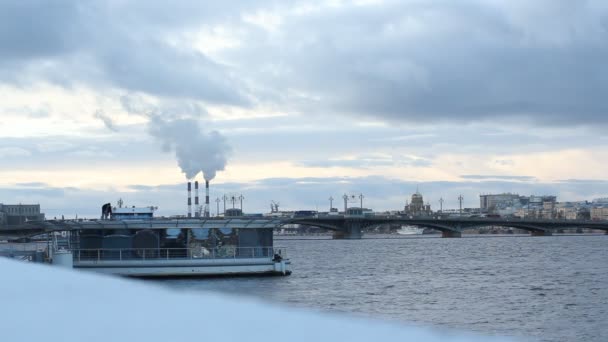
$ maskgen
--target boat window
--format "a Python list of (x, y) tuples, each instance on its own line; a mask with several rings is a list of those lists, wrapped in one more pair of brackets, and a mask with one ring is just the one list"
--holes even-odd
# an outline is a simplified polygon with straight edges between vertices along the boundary
[(222, 234), (227, 235), (232, 234), (233, 229), (231, 228), (221, 228), (219, 229)]
[(190, 230), (192, 231), (193, 239), (200, 240), (206, 240), (209, 238), (210, 230), (211, 229), (205, 228), (195, 228)]
[(166, 230), (166, 238), (170, 239), (174, 239), (178, 238), (179, 234), (181, 233), (181, 229), (175, 228), (170, 228)]

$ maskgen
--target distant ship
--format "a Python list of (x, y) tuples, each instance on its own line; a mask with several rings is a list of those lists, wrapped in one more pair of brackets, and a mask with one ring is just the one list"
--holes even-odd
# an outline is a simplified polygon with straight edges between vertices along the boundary
[(398, 230), (396, 232), (401, 235), (418, 235), (423, 234), (424, 230), (424, 229), (416, 227), (417, 226), (400, 226), (402, 227)]

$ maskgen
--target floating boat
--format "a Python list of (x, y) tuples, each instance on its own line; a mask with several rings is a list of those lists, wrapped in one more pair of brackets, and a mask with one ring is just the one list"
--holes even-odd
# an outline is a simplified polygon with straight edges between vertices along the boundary
[(401, 235), (418, 235), (423, 234), (424, 230), (424, 229), (413, 226), (400, 226), (402, 227), (398, 230), (396, 232)]
[(46, 221), (55, 228), (51, 236), (51, 249), (50, 258), (53, 264), (72, 268), (125, 276), (144, 277), (222, 276), (227, 275), (291, 275), (290, 264), (285, 248), (273, 247), (273, 229), (278, 225), (278, 221), (274, 219), (249, 218), (245, 216), (220, 218), (153, 218), (154, 207), (142, 208), (112, 208), (110, 216), (100, 220), (60, 221)]

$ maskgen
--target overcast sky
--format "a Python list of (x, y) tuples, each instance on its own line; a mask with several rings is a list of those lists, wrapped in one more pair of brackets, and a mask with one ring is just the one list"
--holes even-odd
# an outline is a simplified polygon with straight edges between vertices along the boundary
[(608, 3), (604, 1), (537, 0), (285, 1), (95, 1), (0, 1), (0, 203), (40, 203), (48, 215), (97, 215), (101, 204), (123, 198), (128, 205), (158, 205), (164, 215), (185, 212), (185, 177), (202, 170), (212, 181), (212, 200), (226, 192), (244, 193), (246, 212), (267, 212), (271, 200), (280, 201), (282, 209), (328, 209), (330, 196), (338, 198), (345, 193), (365, 193), (365, 205), (380, 210), (401, 208), (417, 187), (435, 209), (443, 196), (446, 207), (457, 208), (459, 193), (464, 195), (466, 206), (477, 206), (479, 193), (556, 194), (561, 201), (608, 197), (608, 63)]

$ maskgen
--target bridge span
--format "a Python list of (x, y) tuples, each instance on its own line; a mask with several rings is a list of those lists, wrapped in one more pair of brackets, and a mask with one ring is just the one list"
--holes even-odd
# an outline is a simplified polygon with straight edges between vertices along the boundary
[(294, 218), (284, 222), (286, 223), (299, 224), (313, 226), (334, 231), (334, 238), (351, 239), (360, 239), (365, 228), (390, 224), (395, 225), (407, 225), (434, 229), (440, 231), (443, 237), (450, 238), (457, 238), (462, 236), (462, 232), (467, 229), (485, 227), (500, 227), (522, 229), (530, 232), (532, 236), (549, 236), (560, 230), (567, 229), (580, 229), (584, 228), (602, 230), (608, 235), (608, 221), (574, 220), (557, 220), (501, 218), (451, 218), (417, 217), (373, 216), (367, 217), (320, 216), (316, 217)]
[(238, 229), (257, 228), (278, 228), (290, 224), (297, 224), (317, 227), (333, 231), (334, 239), (361, 239), (366, 228), (385, 225), (407, 225), (439, 230), (445, 238), (457, 238), (462, 236), (462, 232), (467, 229), (492, 226), (497, 227), (514, 228), (528, 231), (534, 236), (549, 236), (562, 229), (581, 229), (585, 228), (603, 230), (608, 234), (608, 221), (572, 220), (547, 220), (525, 219), (487, 218), (451, 218), (380, 216), (356, 217), (337, 215), (327, 215), (292, 218), (268, 218), (258, 217), (208, 218), (171, 219), (135, 220), (59, 220), (31, 221), (17, 227), (5, 228), (0, 229), (0, 239), (29, 237), (51, 232), (93, 229), (146, 229), (179, 228), (189, 229), (196, 228), (234, 228)]

